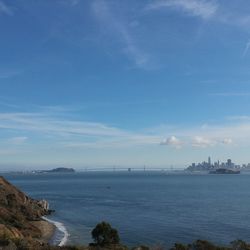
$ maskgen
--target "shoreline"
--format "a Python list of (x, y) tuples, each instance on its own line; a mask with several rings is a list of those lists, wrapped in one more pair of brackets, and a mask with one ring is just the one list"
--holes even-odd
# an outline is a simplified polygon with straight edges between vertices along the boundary
[(42, 219), (43, 220), (35, 221), (30, 222), (41, 231), (41, 236), (39, 240), (40, 242), (45, 243), (49, 243), (50, 241), (53, 237), (56, 231), (56, 227), (55, 225), (51, 223), (46, 220)]
[(68, 240), (70, 235), (67, 230), (63, 223), (49, 219), (46, 217), (44, 216), (41, 218), (49, 224), (53, 226), (54, 228), (55, 229), (48, 242), (53, 239), (54, 234), (55, 236), (56, 230), (57, 230), (63, 234), (63, 237), (62, 237), (57, 245), (57, 246), (61, 246), (59, 247), (66, 245), (66, 244)]

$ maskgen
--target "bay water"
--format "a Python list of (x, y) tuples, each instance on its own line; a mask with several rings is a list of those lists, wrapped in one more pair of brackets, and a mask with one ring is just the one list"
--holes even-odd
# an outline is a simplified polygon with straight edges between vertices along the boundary
[(67, 244), (87, 244), (92, 241), (91, 236), (91, 231), (97, 223), (104, 221), (108, 222), (119, 231), (122, 242), (130, 246), (135, 246), (141, 244), (153, 246), (172, 246), (175, 242), (190, 243), (197, 239), (202, 239), (225, 245), (236, 239), (242, 239), (250, 242), (250, 174), (231, 175), (187, 174), (174, 174), (163, 172), (149, 172), (88, 172), (68, 174), (6, 174), (5, 178), (32, 197), (38, 199), (45, 199), (49, 201), (51, 209), (55, 209), (55, 213), (48, 217), (51, 220), (58, 222), (63, 228), (62, 232), (57, 231), (53, 240), (55, 244), (63, 237), (62, 233), (66, 228), (69, 235)]

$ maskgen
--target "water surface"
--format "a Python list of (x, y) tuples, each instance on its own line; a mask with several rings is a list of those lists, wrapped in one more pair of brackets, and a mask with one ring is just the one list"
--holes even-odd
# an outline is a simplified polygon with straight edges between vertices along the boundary
[(189, 243), (196, 239), (203, 239), (210, 240), (216, 243), (227, 244), (231, 241), (239, 238), (250, 242), (250, 175), (246, 174), (234, 175), (197, 175), (156, 173), (148, 172), (137, 173), (133, 172), (127, 173), (112, 172), (108, 173), (88, 173), (64, 174), (18, 175), (6, 175), (6, 178), (30, 195), (35, 198), (48, 200), (51, 206), (56, 212), (50, 218), (64, 223), (70, 234), (70, 243), (87, 243), (91, 242), (90, 231), (99, 222), (104, 220), (109, 222), (119, 231), (123, 243), (130, 245), (146, 244), (153, 245), (160, 244), (169, 246), (176, 242)]

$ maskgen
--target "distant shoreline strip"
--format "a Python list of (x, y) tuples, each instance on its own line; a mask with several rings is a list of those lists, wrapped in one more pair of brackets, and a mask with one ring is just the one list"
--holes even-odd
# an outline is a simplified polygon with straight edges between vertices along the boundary
[(42, 218), (50, 223), (52, 223), (57, 229), (59, 231), (64, 234), (63, 235), (63, 236), (58, 245), (59, 247), (60, 245), (60, 247), (65, 245), (67, 242), (70, 235), (67, 230), (64, 224), (60, 222), (49, 219), (46, 217), (42, 217)]

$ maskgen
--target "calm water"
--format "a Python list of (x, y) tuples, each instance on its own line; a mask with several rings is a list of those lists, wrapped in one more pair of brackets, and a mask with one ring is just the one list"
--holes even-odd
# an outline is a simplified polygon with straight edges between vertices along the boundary
[(130, 246), (142, 243), (151, 245), (160, 244), (169, 246), (176, 242), (183, 242), (188, 243), (199, 238), (210, 240), (214, 242), (226, 244), (237, 238), (250, 241), (250, 175), (246, 174), (234, 175), (169, 175), (162, 173), (84, 173), (60, 175), (53, 174), (39, 175), (6, 175), (6, 178), (33, 197), (39, 199), (43, 198), (48, 200), (52, 208), (57, 212), (50, 218), (64, 223), (70, 234), (70, 243), (87, 243), (91, 241), (90, 233), (92, 228), (99, 222), (103, 220), (110, 222), (120, 233), (122, 241)]

